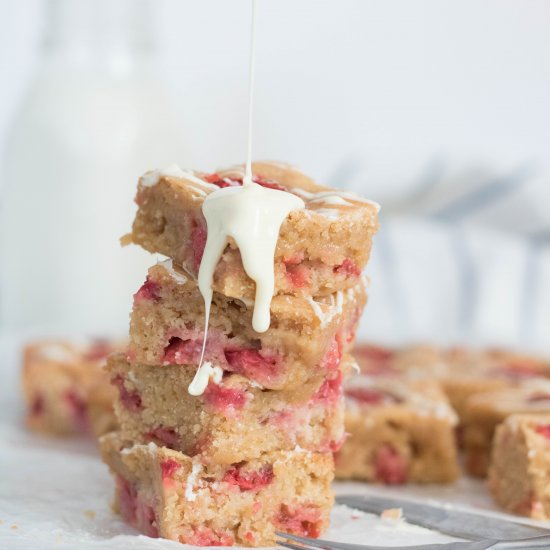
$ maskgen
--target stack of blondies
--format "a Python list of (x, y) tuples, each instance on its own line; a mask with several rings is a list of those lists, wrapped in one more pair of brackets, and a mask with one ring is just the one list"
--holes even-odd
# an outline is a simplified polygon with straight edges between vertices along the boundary
[(149, 173), (140, 179), (136, 200), (138, 209), (131, 234), (125, 240), (168, 258), (151, 267), (144, 284), (135, 294), (130, 327), (130, 342), (128, 352), (111, 356), (107, 367), (118, 394), (114, 405), (120, 429), (101, 438), (102, 455), (116, 478), (115, 504), (123, 519), (144, 533), (198, 545), (272, 546), (277, 531), (316, 537), (327, 527), (333, 499), (330, 487), (334, 472), (333, 455), (345, 440), (342, 381), (353, 364), (349, 355), (358, 321), (367, 299), (362, 272), (369, 256), (373, 234), (377, 231), (377, 206), (356, 196), (321, 187), (293, 168), (272, 162), (253, 165), (255, 183), (301, 196), (306, 208), (292, 212), (281, 226), (274, 262), (275, 294), (272, 299), (270, 328), (261, 334), (253, 330), (254, 283), (244, 273), (239, 250), (230, 239), (214, 274), (212, 303), (204, 359), (215, 368), (202, 395), (190, 395), (188, 388), (198, 369), (205, 328), (205, 306), (196, 281), (208, 232), (201, 208), (206, 195), (221, 187), (242, 185), (242, 169), (207, 174), (183, 172), (176, 167)]

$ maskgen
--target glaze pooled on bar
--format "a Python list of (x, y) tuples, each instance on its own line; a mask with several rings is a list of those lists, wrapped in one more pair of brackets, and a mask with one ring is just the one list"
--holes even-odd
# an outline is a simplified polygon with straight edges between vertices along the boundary
[(212, 286), (214, 270), (230, 238), (234, 240), (240, 251), (244, 270), (256, 285), (252, 327), (258, 332), (265, 332), (270, 326), (270, 305), (274, 290), (274, 259), (278, 236), (282, 223), (292, 211), (304, 208), (304, 201), (291, 193), (263, 187), (249, 180), (245, 180), (242, 187), (228, 187), (219, 189), (208, 195), (204, 202), (202, 210), (207, 223), (207, 239), (198, 275), (199, 288), (205, 300), (206, 320), (207, 324), (212, 293)]

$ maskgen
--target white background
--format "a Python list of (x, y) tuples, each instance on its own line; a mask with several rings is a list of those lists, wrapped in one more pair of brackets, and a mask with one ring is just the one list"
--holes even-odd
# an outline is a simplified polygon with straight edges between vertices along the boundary
[[(388, 340), (421, 339), (491, 341), (513, 346), (548, 348), (550, 297), (548, 286), (550, 264), (547, 249), (537, 250), (534, 295), (525, 277), (531, 257), (523, 237), (549, 231), (550, 184), (547, 177), (550, 148), (550, 2), (543, 0), (331, 0), (259, 0), (254, 157), (285, 159), (330, 184), (350, 187), (384, 203), (386, 234), (380, 236), (371, 267), (373, 285), (366, 320), (370, 336)], [(161, 64), (168, 85), (175, 91), (184, 112), (181, 123), (188, 141), (177, 162), (192, 167), (217, 166), (243, 160), (245, 151), (250, 3), (246, 0), (156, 0)], [(1, 0), (0, 5), (0, 145), (31, 75), (41, 34), (43, 1)], [(517, 194), (509, 195), (450, 226), (445, 216), (436, 215), (445, 204), (483, 180), (506, 177), (525, 167), (533, 172), (530, 180)], [(420, 182), (434, 174), (443, 187), (424, 204), (396, 203)], [(474, 279), (456, 266), (456, 233), (473, 265)], [(388, 267), (380, 256), (390, 240), (393, 260)], [(476, 303), (465, 308), (465, 292)]]

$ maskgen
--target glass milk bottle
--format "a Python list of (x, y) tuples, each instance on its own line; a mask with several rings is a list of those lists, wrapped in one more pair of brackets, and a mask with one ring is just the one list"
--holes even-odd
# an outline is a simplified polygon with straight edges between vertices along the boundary
[(135, 247), (120, 249), (119, 238), (130, 229), (134, 208), (133, 200), (138, 176), (146, 170), (175, 162), (184, 163), (179, 117), (154, 67), (155, 53), (154, 33), (151, 26), (152, 2), (145, 0), (49, 0), (48, 21), (39, 70), (14, 122), (4, 157), (5, 172), (0, 187), (0, 279), (1, 326), (4, 330), (105, 334), (122, 332), (127, 325), (132, 295), (143, 280), (153, 257)]

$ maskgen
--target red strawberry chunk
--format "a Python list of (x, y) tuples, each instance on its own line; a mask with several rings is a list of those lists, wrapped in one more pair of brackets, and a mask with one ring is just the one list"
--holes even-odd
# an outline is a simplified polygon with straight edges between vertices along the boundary
[(157, 302), (160, 300), (160, 285), (156, 282), (152, 280), (148, 276), (143, 284), (140, 288), (134, 295), (134, 304), (142, 300), (149, 300)]
[(179, 443), (180, 439), (178, 433), (172, 428), (167, 427), (163, 426), (159, 426), (148, 432), (144, 435), (150, 439), (154, 439), (159, 441), (165, 446), (173, 449), (177, 447)]
[(178, 337), (171, 337), (169, 340), (169, 344), (164, 348), (164, 352), (162, 360), (162, 365), (171, 365), (194, 364), (199, 362), (202, 346), (202, 341), (189, 339), (190, 340), (183, 340)]
[(320, 531), (321, 511), (317, 506), (305, 504), (293, 507), (283, 504), (280, 509), (275, 519), (276, 523), (285, 531), (297, 535), (315, 538), (319, 537)]
[(547, 439), (550, 439), (550, 424), (540, 424), (535, 427), (535, 431)]
[(153, 508), (147, 504), (142, 502), (138, 497), (136, 509), (136, 528), (145, 535), (154, 538), (159, 538), (159, 532), (156, 523), (156, 516)]
[(193, 265), (196, 273), (198, 273), (207, 239), (207, 230), (203, 222), (195, 221), (193, 224), (191, 232), (191, 245), (192, 249)]
[(266, 465), (257, 471), (243, 471), (243, 465), (237, 465), (237, 466), (228, 470), (224, 476), (223, 481), (230, 484), (238, 486), (241, 491), (258, 490), (268, 485), (272, 482), (274, 477), (272, 465)]
[(377, 405), (399, 403), (401, 400), (396, 396), (382, 390), (371, 388), (362, 388), (358, 387), (356, 388), (349, 388), (345, 390), (345, 395), (355, 400), (367, 405)]
[(126, 388), (124, 379), (121, 375), (117, 375), (110, 381), (114, 386), (118, 388), (120, 398), (122, 403), (126, 409), (132, 412), (139, 412), (142, 408), (142, 403), (141, 398), (138, 392), (129, 390)]
[(504, 376), (513, 380), (537, 377), (543, 374), (539, 366), (530, 362), (512, 361), (507, 364), (496, 369), (497, 374)]
[(532, 403), (545, 402), (547, 402), (546, 401), (550, 403), (550, 395), (549, 393), (541, 392), (537, 392), (528, 397), (527, 401)]
[(270, 381), (277, 377), (279, 371), (278, 358), (274, 357), (265, 356), (255, 349), (235, 349), (237, 350), (225, 349), (224, 354), (231, 371), (245, 376), (261, 383), (264, 381)]
[(391, 445), (387, 444), (377, 449), (374, 459), (375, 476), (376, 480), (389, 485), (398, 484), (404, 484), (407, 480), (407, 465), (403, 456), (398, 453)]
[(325, 379), (324, 381), (313, 397), (313, 400), (324, 402), (328, 404), (336, 402), (340, 396), (342, 392), (342, 372), (338, 371), (335, 377)]
[(294, 265), (285, 263), (286, 275), (292, 284), (296, 288), (302, 288), (308, 285), (310, 281), (310, 269), (305, 266), (300, 264)]
[(75, 426), (79, 432), (87, 432), (89, 427), (87, 408), (84, 398), (74, 390), (69, 390), (64, 393), (64, 398), (68, 404), (73, 416)]
[(345, 275), (347, 277), (359, 277), (361, 274), (361, 269), (350, 259), (346, 258), (340, 265), (333, 268), (333, 272), (339, 274)]
[(368, 345), (363, 345), (355, 347), (353, 353), (360, 365), (362, 373), (373, 375), (383, 375), (396, 374), (390, 363), (393, 357), (394, 353), (393, 351), (383, 347)]
[(180, 464), (177, 460), (170, 458), (164, 460), (160, 463), (161, 473), (163, 479), (168, 479), (172, 478), (173, 474), (180, 468)]
[(246, 393), (242, 390), (234, 388), (226, 387), (220, 384), (209, 383), (203, 395), (205, 403), (213, 408), (217, 411), (231, 416), (235, 411), (240, 409), (246, 404), (247, 398)]
[(42, 395), (40, 394), (36, 394), (33, 399), (31, 405), (30, 412), (31, 410), (31, 415), (36, 416), (41, 415), (44, 411), (44, 399)]
[[(222, 177), (216, 173), (204, 176), (204, 180), (221, 188), (239, 186), (243, 185), (243, 178), (236, 178)], [(253, 181), (261, 186), (282, 191), (287, 191), (287, 189), (275, 181), (265, 179), (261, 176), (254, 174), (252, 178)]]
[(335, 372), (338, 368), (340, 364), (342, 356), (342, 348), (339, 339), (335, 338), (330, 345), (329, 349), (328, 349), (320, 363), (320, 369), (325, 372), (330, 373)]
[(117, 476), (116, 480), (117, 490), (117, 502), (119, 511), (123, 519), (130, 524), (134, 524), (136, 515), (137, 501), (137, 492), (133, 485), (121, 476)]
[(105, 358), (112, 350), (111, 344), (106, 340), (95, 340), (92, 344), (84, 356), (85, 360), (93, 361), (97, 361)]
[(190, 545), (203, 546), (233, 546), (235, 541), (231, 535), (227, 533), (220, 533), (206, 526), (195, 527), (193, 534), (188, 537), (180, 537), (180, 542), (182, 542)]

